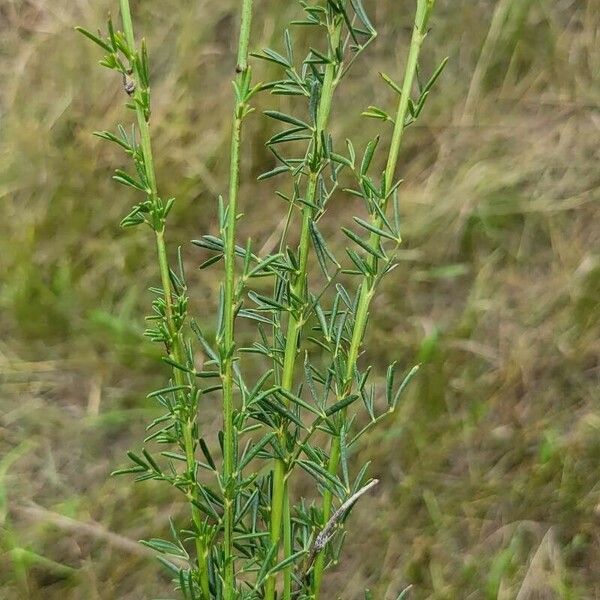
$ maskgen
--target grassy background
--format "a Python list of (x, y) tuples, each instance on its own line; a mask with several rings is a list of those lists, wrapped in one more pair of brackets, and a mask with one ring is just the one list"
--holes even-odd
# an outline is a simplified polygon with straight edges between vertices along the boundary
[[(367, 585), (383, 600), (412, 583), (414, 599), (600, 598), (600, 418), (598, 386), (600, 267), (597, 213), (600, 116), (600, 1), (592, 0), (440, 0), (423, 60), (426, 70), (448, 54), (450, 64), (419, 125), (408, 132), (402, 158), (405, 252), (378, 298), (367, 352), (381, 375), (387, 362), (424, 363), (420, 376), (396, 416), (363, 443), (359, 458), (373, 457), (372, 472), (384, 481), (353, 513), (344, 563), (329, 577), (328, 598), (358, 599)], [(144, 425), (157, 411), (143, 396), (161, 380), (154, 349), (141, 338), (150, 285), (157, 281), (153, 251), (146, 231), (121, 232), (116, 224), (129, 208), (130, 196), (109, 179), (124, 157), (89, 134), (127, 119), (120, 80), (96, 67), (97, 52), (72, 31), (76, 23), (94, 29), (117, 3), (106, 0), (0, 0), (0, 330), (0, 598), (136, 599), (173, 596), (167, 578), (134, 540), (164, 531), (168, 516), (185, 508), (162, 486), (110, 480), (107, 474), (142, 437)], [(171, 241), (183, 244), (190, 273), (194, 311), (201, 320), (214, 305), (219, 268), (199, 274), (200, 255), (186, 241), (215, 229), (215, 196), (225, 190), (236, 7), (234, 0), (164, 0), (136, 3), (138, 28), (148, 35), (153, 70), (155, 151), (162, 190), (179, 198), (172, 218)], [(369, 103), (390, 106), (391, 99), (376, 72), (401, 73), (414, 3), (408, 0), (366, 0), (381, 37), (340, 90), (333, 121), (335, 134), (364, 143), (373, 128), (359, 114)], [(280, 222), (281, 206), (268, 184), (255, 185), (255, 176), (272, 164), (263, 147), (272, 126), (258, 117), (249, 120), (243, 168), (243, 206), (248, 216), (240, 233), (263, 245)], [(279, 45), (281, 24), (297, 12), (297, 4), (258, 1), (253, 46)], [(337, 227), (351, 212), (340, 196), (324, 227), (341, 242)], [(218, 428), (218, 407), (207, 406), (202, 417), (208, 429)], [(257, 64), (258, 79), (274, 74)], [(275, 100), (265, 97), (260, 107), (274, 106)]]

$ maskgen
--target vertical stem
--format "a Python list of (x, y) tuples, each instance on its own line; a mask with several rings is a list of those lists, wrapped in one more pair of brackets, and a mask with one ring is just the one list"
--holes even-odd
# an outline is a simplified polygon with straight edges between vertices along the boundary
[[(222, 233), (225, 241), (224, 261), (225, 265), (223, 349), (222, 375), (223, 379), (223, 425), (224, 435), (223, 464), (224, 510), (223, 522), (224, 534), (224, 600), (233, 600), (236, 588), (233, 539), (235, 472), (237, 460), (236, 451), (237, 444), (234, 417), (234, 355), (235, 349), (234, 330), (236, 295), (235, 248), (237, 209), (239, 190), (240, 156), (242, 129), (242, 122), (246, 112), (246, 99), (237, 94), (236, 99), (231, 141), (230, 162), (229, 196), (225, 229)], [(252, 0), (242, 0), (242, 11), (236, 70), (237, 74), (238, 91), (242, 86), (242, 81), (247, 75), (248, 66), (247, 62), (252, 12)]]
[[(284, 553), (286, 557), (291, 556), (293, 552), (292, 527), (289, 496), (289, 486), (286, 485), (284, 493), (283, 514), (283, 537)], [(292, 589), (291, 566), (288, 573), (287, 568), (284, 574), (283, 600), (291, 600), (292, 596)]]
[[(385, 175), (386, 190), (391, 189), (398, 161), (399, 152), (405, 128), (405, 122), (408, 114), (409, 102), (416, 73), (421, 46), (426, 35), (426, 22), (422, 23), (416, 22), (414, 26), (401, 94), (398, 107), (391, 145), (386, 166)], [(419, 0), (419, 5), (423, 4), (425, 0)]]
[(223, 461), (224, 511), (224, 545), (225, 559), (224, 595), (226, 599), (233, 598), (234, 588), (233, 528), (233, 499), (232, 492), (235, 457), (235, 443), (233, 395), (234, 382), (233, 373), (235, 289), (235, 234), (238, 188), (238, 178), (240, 162), (239, 150), (241, 141), (241, 119), (236, 117), (234, 121), (231, 150), (231, 166), (229, 199), (225, 238), (225, 242), (224, 330), (223, 348), (225, 355), (223, 362), (223, 422), (224, 438)]
[[(174, 319), (173, 296), (167, 252), (164, 234), (164, 222), (161, 227), (155, 230), (157, 252), (159, 263), (160, 275), (164, 298), (166, 323), (170, 339), (168, 350), (169, 356), (180, 365), (185, 363), (185, 354), (183, 341)], [(201, 515), (194, 502), (197, 498), (196, 479), (195, 443), (193, 439), (193, 431), (195, 420), (195, 414), (188, 414), (184, 426), (184, 445), (187, 469), (192, 483), (187, 493), (190, 503), (193, 523), (200, 534), (202, 522)], [(150, 195), (153, 206), (158, 202), (158, 195), (151, 143), (149, 126), (141, 106), (136, 103), (136, 113), (140, 134), (142, 151), (147, 179), (150, 186)], [(206, 560), (208, 555), (205, 539), (199, 534), (196, 538), (197, 563), (201, 589), (205, 599), (209, 599), (209, 585)], [(122, 21), (127, 43), (131, 49), (135, 49), (135, 40), (129, 0), (120, 0)], [(177, 385), (182, 387), (186, 384), (183, 372), (179, 369), (173, 367), (173, 377)], [(134, 67), (138, 85), (141, 79), (135, 62)]]
[[(398, 108), (384, 178), (386, 190), (390, 190), (393, 186), (409, 105), (409, 101), (416, 73), (421, 46), (426, 35), (428, 22), (435, 0), (417, 0), (416, 15)], [(344, 397), (352, 391), (354, 371), (364, 337), (368, 319), (370, 303), (374, 295), (376, 279), (374, 276), (365, 276), (360, 286), (357, 310), (346, 366)], [(312, 598), (318, 599), (325, 565), (325, 553), (321, 551), (314, 564)], [(332, 441), (328, 469), (329, 474), (337, 474), (340, 457), (340, 439), (337, 435)], [(323, 499), (323, 524), (327, 523), (331, 515), (333, 495), (326, 489)], [(380, 235), (371, 232), (369, 244), (377, 248), (380, 241)], [(377, 267), (377, 259), (371, 256), (370, 261), (375, 272)], [(377, 228), (381, 229), (382, 221), (379, 216), (376, 221)]]
[[(337, 18), (330, 28), (330, 40), (329, 57), (333, 60), (326, 66), (317, 115), (314, 152), (318, 155), (321, 151), (321, 139), (329, 120), (333, 96), (336, 85), (336, 71), (335, 52), (341, 40), (342, 18)], [(283, 460), (275, 459), (273, 469), (273, 488), (270, 539), (272, 544), (280, 544), (282, 529), (282, 518), (289, 521), (290, 515), (287, 479), (287, 465)], [(310, 227), (313, 217), (313, 208), (304, 204), (302, 211), (302, 220), (299, 247), (299, 267), (291, 287), (291, 292), (294, 296), (305, 299), (307, 291), (306, 283), (310, 242)], [(292, 391), (299, 338), (304, 322), (302, 315), (298, 318), (291, 312), (287, 326), (281, 388)], [(320, 160), (319, 165), (310, 173), (307, 191), (307, 199), (313, 205), (316, 197), (320, 165)], [(284, 584), (283, 600), (291, 599), (292, 579), (292, 564), (283, 570)], [(284, 545), (285, 557), (292, 554), (292, 545), (290, 523), (284, 523)], [(274, 600), (275, 594), (276, 578), (272, 576), (267, 580), (265, 596), (265, 600)], [(283, 442), (284, 432), (280, 431), (280, 438)]]

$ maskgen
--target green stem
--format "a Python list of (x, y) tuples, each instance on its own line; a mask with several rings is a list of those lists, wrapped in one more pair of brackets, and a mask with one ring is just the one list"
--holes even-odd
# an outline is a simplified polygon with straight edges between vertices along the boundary
[[(289, 496), (289, 486), (285, 485), (283, 509), (283, 537), (284, 553), (286, 557), (291, 556), (293, 552), (292, 527)], [(285, 600), (290, 600), (292, 596), (292, 589), (291, 566), (290, 568), (290, 572), (284, 572), (284, 585), (282, 598)]]
[[(225, 229), (222, 233), (225, 241), (224, 261), (225, 265), (224, 299), (223, 360), (222, 372), (223, 382), (223, 429), (224, 433), (223, 458), (224, 513), (223, 517), (224, 539), (224, 600), (233, 600), (236, 588), (233, 539), (235, 474), (237, 460), (236, 451), (237, 444), (234, 417), (234, 361), (235, 345), (234, 334), (236, 298), (235, 247), (238, 197), (239, 192), (240, 155), (242, 131), (242, 122), (246, 112), (246, 99), (236, 96), (230, 155), (229, 196)], [(248, 69), (247, 61), (252, 13), (252, 0), (242, 0), (242, 11), (237, 63), (237, 80), (239, 89)]]
[[(385, 190), (392, 189), (409, 107), (409, 101), (416, 74), (421, 47), (426, 34), (429, 19), (435, 0), (417, 0), (417, 7), (413, 31), (393, 133), (385, 171)], [(351, 393), (352, 389), (354, 373), (367, 326), (370, 304), (375, 292), (376, 276), (365, 276), (360, 286), (356, 317), (346, 365), (345, 384), (342, 397)], [(313, 579), (312, 599), (318, 599), (325, 565), (325, 553), (321, 552), (315, 561)], [(332, 441), (328, 469), (329, 474), (336, 474), (339, 466), (340, 454), (340, 439), (337, 435)], [(323, 499), (323, 524), (327, 523), (331, 516), (333, 495), (326, 489)], [(376, 249), (379, 245), (380, 235), (371, 232), (369, 244)], [(377, 273), (377, 259), (371, 256), (371, 267)], [(378, 216), (375, 225), (381, 230), (383, 223), (382, 218)]]
[(224, 599), (233, 598), (234, 586), (233, 531), (233, 497), (232, 493), (235, 453), (234, 408), (233, 404), (234, 386), (234, 375), (233, 368), (234, 352), (235, 286), (236, 282), (235, 271), (235, 235), (240, 157), (239, 153), (241, 140), (241, 120), (237, 117), (234, 122), (231, 151), (231, 168), (228, 213), (225, 236), (225, 258), (224, 317), (223, 348), (225, 355), (223, 362), (223, 423), (224, 437), (223, 460), (224, 512), (223, 520), (224, 528), (224, 550), (225, 556)]
[[(173, 295), (167, 251), (164, 235), (164, 222), (161, 227), (155, 230), (156, 243), (161, 281), (165, 304), (165, 317), (170, 339), (168, 346), (169, 357), (179, 364), (184, 364), (185, 360), (184, 342), (174, 320)], [(196, 476), (195, 445), (193, 438), (193, 432), (195, 421), (195, 414), (188, 414), (184, 426), (184, 448), (186, 455), (186, 463), (191, 482), (188, 497), (190, 501), (192, 519), (200, 534), (202, 522), (201, 515), (194, 502), (197, 498), (197, 493), (195, 480)], [(136, 103), (136, 113), (146, 174), (150, 188), (151, 203), (155, 206), (158, 202), (158, 195), (149, 128), (143, 109)], [(196, 540), (197, 564), (202, 592), (206, 599), (210, 598), (207, 564), (206, 563), (208, 554), (205, 539), (199, 534)], [(129, 0), (120, 0), (122, 21), (127, 44), (131, 49), (135, 49), (135, 40)], [(184, 373), (179, 369), (173, 367), (173, 377), (178, 387), (186, 384)], [(138, 85), (141, 79), (135, 62), (135, 74)]]
[[(409, 102), (418, 64), (418, 60), (422, 44), (426, 34), (427, 21), (417, 21), (414, 26), (401, 94), (398, 107), (392, 139), (385, 172), (385, 179), (386, 189), (391, 189), (398, 161), (399, 153), (405, 128), (405, 122), (408, 114)], [(426, 4), (427, 0), (419, 0), (419, 6)]]
[[(287, 480), (287, 463), (280, 459), (275, 459), (273, 469), (273, 489), (270, 537), (271, 544), (280, 544), (282, 528), (282, 519), (290, 520), (289, 498)], [(291, 287), (291, 295), (305, 299), (307, 292), (306, 282), (310, 244), (310, 228), (313, 218), (313, 208), (304, 204), (302, 211), (302, 220), (299, 247), (299, 268)], [(321, 139), (329, 120), (333, 96), (336, 86), (336, 63), (333, 59), (326, 67), (317, 114), (314, 151), (317, 156), (321, 153)], [(287, 326), (281, 387), (287, 390), (292, 390), (298, 346), (301, 331), (304, 325), (304, 316), (298, 317), (291, 311)], [(336, 49), (340, 44), (342, 29), (342, 19), (338, 18), (330, 29), (330, 43), (329, 56), (334, 59)], [(307, 191), (307, 198), (312, 205), (316, 197), (320, 167), (320, 160), (319, 165), (310, 173)], [(283, 600), (291, 599), (292, 583), (292, 564), (283, 570), (284, 586)], [(292, 545), (290, 523), (284, 523), (284, 552), (286, 558), (292, 554)], [(269, 577), (266, 585), (265, 600), (273, 600), (275, 596), (276, 577)], [(280, 431), (280, 441), (284, 441), (284, 432)]]

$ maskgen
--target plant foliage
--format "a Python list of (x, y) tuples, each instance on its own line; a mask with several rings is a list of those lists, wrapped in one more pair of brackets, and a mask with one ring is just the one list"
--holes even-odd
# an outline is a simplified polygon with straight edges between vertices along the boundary
[[(379, 135), (359, 149), (350, 141), (335, 140), (329, 131), (334, 95), (353, 65), (377, 36), (361, 0), (300, 1), (303, 15), (284, 32), (281, 49), (267, 48), (251, 56), (275, 64), (280, 78), (267, 84), (254, 85), (248, 64), (252, 0), (242, 0), (232, 126), (229, 195), (218, 201), (219, 233), (203, 235), (193, 243), (208, 254), (201, 267), (225, 266), (214, 337), (188, 319), (188, 292), (180, 250), (172, 267), (164, 233), (174, 199), (160, 196), (155, 176), (150, 135), (151, 103), (149, 58), (145, 42), (136, 45), (128, 0), (120, 0), (122, 32), (109, 18), (105, 34), (78, 29), (105, 52), (100, 64), (118, 73), (137, 125), (96, 135), (121, 147), (131, 160), (129, 170), (116, 170), (114, 180), (136, 191), (141, 199), (121, 221), (123, 227), (146, 225), (154, 232), (161, 286), (155, 288), (146, 336), (164, 348), (163, 361), (172, 373), (167, 384), (147, 396), (161, 406), (165, 413), (149, 425), (142, 450), (127, 453), (131, 464), (114, 474), (133, 474), (137, 480), (162, 480), (182, 493), (189, 505), (189, 523), (171, 525), (171, 538), (145, 540), (170, 572), (184, 599), (319, 599), (323, 572), (341, 557), (347, 516), (358, 499), (378, 482), (368, 478), (368, 464), (356, 465), (351, 457), (363, 434), (395, 410), (416, 366), (396, 382), (396, 364), (389, 367), (383, 392), (387, 401), (383, 413), (376, 405), (377, 390), (370, 367), (358, 364), (372, 301), (381, 279), (393, 269), (402, 234), (396, 165), (405, 128), (417, 120), (446, 61), (423, 84), (418, 76), (418, 55), (427, 32), (434, 0), (417, 0), (415, 22), (403, 83), (381, 74), (398, 99), (395, 112), (370, 105), (363, 114), (393, 126), (384, 174), (374, 172), (374, 157), (382, 148)], [(266, 143), (276, 164), (258, 179), (279, 178), (288, 219), (277, 250), (269, 255), (257, 255), (250, 241), (239, 246), (236, 235), (243, 123), (252, 110), (254, 95), (291, 96), (292, 114), (274, 108), (263, 113), (279, 127)], [(319, 226), (330, 203), (344, 194), (362, 199), (368, 218), (354, 217), (352, 226), (341, 228), (348, 241), (345, 256), (335, 256)], [(223, 399), (223, 425), (217, 450), (209, 447), (198, 412), (205, 398), (217, 394)], [(312, 480), (321, 501), (294, 498), (290, 484), (301, 471)], [(255, 324), (256, 340), (247, 347), (236, 347), (235, 320), (247, 319)], [(321, 44), (299, 51), (293, 39), (297, 27), (312, 27)], [(246, 374), (244, 355), (260, 356), (264, 372)], [(200, 367), (194, 359), (198, 348), (206, 358)]]

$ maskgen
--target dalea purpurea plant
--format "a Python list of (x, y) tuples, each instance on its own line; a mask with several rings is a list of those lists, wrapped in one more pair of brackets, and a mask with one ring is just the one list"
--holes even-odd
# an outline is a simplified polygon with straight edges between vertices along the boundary
[[(104, 34), (77, 28), (105, 52), (100, 65), (117, 72), (135, 125), (95, 134), (121, 147), (129, 159), (129, 170), (116, 170), (114, 180), (137, 191), (140, 200), (121, 222), (121, 227), (148, 226), (155, 240), (160, 284), (150, 288), (154, 296), (146, 336), (164, 349), (163, 362), (171, 374), (164, 387), (148, 394), (149, 401), (159, 403), (165, 413), (150, 424), (141, 449), (129, 452), (130, 465), (114, 473), (163, 481), (184, 497), (190, 508), (186, 522), (171, 522), (171, 538), (144, 540), (172, 574), (177, 590), (186, 599), (322, 599), (323, 573), (340, 560), (348, 518), (354, 504), (378, 483), (369, 477), (369, 464), (355, 464), (354, 449), (365, 433), (393, 412), (417, 368), (407, 369), (402, 379), (396, 377), (396, 363), (389, 366), (384, 387), (387, 410), (376, 410), (372, 368), (360, 360), (372, 302), (382, 278), (393, 270), (401, 238), (397, 163), (405, 129), (417, 120), (446, 61), (426, 79), (419, 71), (419, 55), (428, 31), (434, 0), (416, 0), (415, 20), (402, 81), (382, 73), (382, 79), (393, 91), (398, 105), (391, 111), (369, 105), (363, 115), (381, 121), (383, 132), (360, 150), (350, 140), (336, 141), (330, 133), (335, 93), (377, 35), (361, 0), (301, 1), (297, 18), (283, 33), (282, 48), (249, 53), (253, 0), (241, 0), (238, 51), (235, 71), (228, 194), (216, 201), (219, 229), (192, 242), (205, 253), (201, 268), (224, 268), (212, 337), (188, 317), (188, 295), (181, 249), (170, 248), (166, 240), (167, 221), (176, 200), (164, 195), (156, 179), (152, 152), (150, 67), (146, 43), (135, 38), (129, 0), (120, 0), (120, 26), (110, 20)], [(276, 178), (282, 182), (273, 206), (281, 206), (285, 224), (276, 252), (266, 255), (256, 254), (251, 241), (238, 240), (240, 167), (243, 157), (242, 130), (257, 94), (270, 94), (274, 107), (263, 114), (281, 127), (266, 143), (277, 165), (258, 179)], [(328, 206), (344, 195), (362, 200), (368, 218), (353, 216), (341, 231), (348, 241), (344, 256), (335, 255), (320, 229)], [(207, 443), (202, 407), (219, 401), (222, 407), (222, 426), (215, 449)], [(253, 82), (249, 56), (275, 64), (280, 78), (267, 84)], [(245, 347), (236, 344), (236, 321), (249, 320), (256, 339)], [(312, 28), (316, 45), (301, 50), (293, 37), (299, 27)], [(311, 478), (314, 495), (298, 498), (293, 483), (300, 475)], [(373, 159), (383, 146), (388, 150), (384, 173), (374, 172)], [(278, 96), (289, 96), (293, 114), (277, 110)], [(205, 360), (200, 368), (195, 358), (200, 350)], [(208, 323), (209, 315), (199, 315), (199, 322)]]

